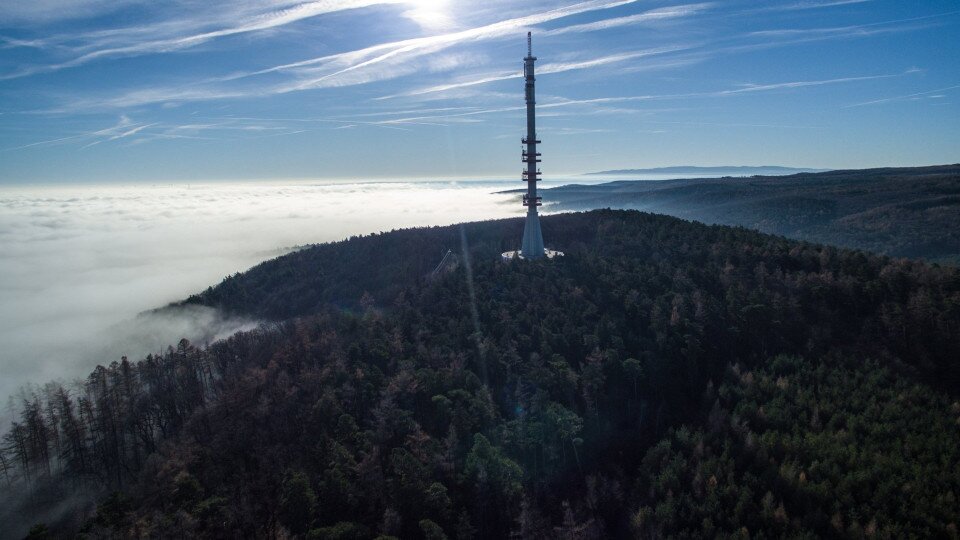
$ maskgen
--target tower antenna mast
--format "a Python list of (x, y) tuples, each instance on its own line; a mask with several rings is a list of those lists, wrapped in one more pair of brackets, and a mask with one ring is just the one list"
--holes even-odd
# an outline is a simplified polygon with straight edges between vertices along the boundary
[(527, 209), (526, 218), (520, 252), (504, 252), (503, 257), (506, 261), (518, 255), (521, 259), (540, 259), (545, 257), (552, 258), (564, 253), (545, 249), (538, 212), (538, 207), (542, 206), (541, 198), (537, 193), (537, 184), (542, 173), (538, 168), (541, 156), (536, 147), (542, 142), (537, 137), (536, 129), (535, 94), (535, 62), (537, 58), (532, 55), (532, 34), (528, 32), (527, 37), (528, 53), (524, 60), (524, 71), (527, 129), (526, 135), (521, 141), (524, 146), (522, 153), (522, 161), (525, 165), (521, 177), (527, 184), (527, 189), (523, 197), (523, 204)]
[(523, 205), (527, 207), (527, 214), (520, 254), (524, 259), (536, 259), (544, 257), (545, 251), (537, 208), (542, 205), (541, 198), (537, 194), (537, 183), (540, 179), (541, 172), (538, 168), (541, 154), (537, 150), (537, 146), (541, 141), (537, 139), (536, 129), (535, 96), (535, 77), (534, 66), (536, 59), (532, 53), (532, 34), (528, 32), (527, 40), (528, 48), (528, 54), (524, 61), (525, 91), (527, 126), (527, 135), (521, 140), (525, 147), (522, 153), (522, 160), (526, 165), (522, 175), (527, 184), (527, 192), (523, 198)]

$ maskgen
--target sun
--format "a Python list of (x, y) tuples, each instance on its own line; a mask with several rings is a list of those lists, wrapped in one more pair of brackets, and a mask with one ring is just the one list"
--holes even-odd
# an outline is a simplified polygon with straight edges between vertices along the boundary
[(451, 11), (451, 0), (404, 0), (404, 2), (409, 8), (402, 14), (406, 17), (412, 20), (426, 30), (442, 30), (451, 28), (455, 26)]

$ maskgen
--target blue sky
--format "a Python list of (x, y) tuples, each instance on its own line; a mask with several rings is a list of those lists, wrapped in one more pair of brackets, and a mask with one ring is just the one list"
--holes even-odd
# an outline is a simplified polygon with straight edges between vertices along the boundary
[(539, 127), (546, 177), (609, 169), (679, 165), (777, 165), (839, 168), (922, 165), (960, 161), (960, 2), (953, 0), (808, 0), (684, 2), (612, 0), (574, 1), (358, 0), (238, 0), (218, 3), (201, 0), (36, 0), (0, 3), (0, 183), (186, 181), (249, 179), (465, 177), (520, 176), (520, 137), (524, 130), (521, 70), (526, 31), (532, 31), (538, 64)]

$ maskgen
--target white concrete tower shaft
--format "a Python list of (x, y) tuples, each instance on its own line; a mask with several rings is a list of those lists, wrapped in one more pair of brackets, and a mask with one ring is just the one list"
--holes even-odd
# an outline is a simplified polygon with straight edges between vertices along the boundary
[(534, 259), (544, 257), (545, 251), (537, 208), (541, 205), (541, 198), (537, 194), (537, 184), (541, 174), (538, 165), (541, 161), (537, 146), (541, 142), (537, 138), (536, 131), (535, 102), (535, 79), (534, 64), (537, 58), (532, 55), (532, 37), (528, 31), (527, 41), (528, 47), (528, 54), (524, 61), (525, 92), (527, 119), (527, 135), (521, 140), (525, 147), (522, 154), (522, 161), (527, 165), (522, 176), (527, 182), (527, 192), (523, 198), (523, 204), (528, 208), (521, 248), (521, 255), (527, 259)]

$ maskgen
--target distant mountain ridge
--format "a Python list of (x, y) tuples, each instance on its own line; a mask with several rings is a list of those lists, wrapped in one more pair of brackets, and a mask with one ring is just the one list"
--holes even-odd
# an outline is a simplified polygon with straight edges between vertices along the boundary
[(587, 176), (600, 175), (633, 175), (650, 174), (705, 175), (732, 175), (739, 176), (762, 175), (786, 175), (791, 174), (825, 172), (832, 169), (797, 168), (778, 166), (671, 166), (666, 167), (610, 170), (586, 173)]
[(599, 184), (570, 185), (544, 190), (544, 201), (550, 211), (579, 211), (601, 208), (637, 209), (713, 224), (744, 226), (764, 232), (804, 240), (866, 250), (896, 257), (922, 258), (934, 262), (956, 264), (960, 261), (960, 164), (922, 167), (865, 169), (735, 178), (708, 177), (647, 181), (630, 178)]

